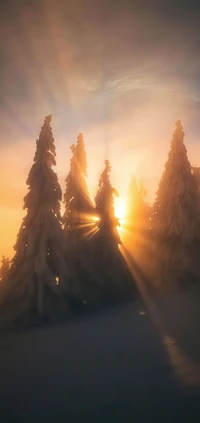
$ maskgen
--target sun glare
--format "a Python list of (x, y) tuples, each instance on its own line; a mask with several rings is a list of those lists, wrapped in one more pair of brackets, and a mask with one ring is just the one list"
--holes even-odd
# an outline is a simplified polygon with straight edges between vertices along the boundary
[(125, 219), (126, 211), (126, 203), (125, 198), (121, 197), (119, 197), (115, 199), (115, 204), (114, 206), (115, 210), (115, 214), (117, 218), (121, 221), (123, 221)]
[(93, 216), (92, 219), (95, 223), (96, 222), (100, 220), (99, 217), (95, 216)]

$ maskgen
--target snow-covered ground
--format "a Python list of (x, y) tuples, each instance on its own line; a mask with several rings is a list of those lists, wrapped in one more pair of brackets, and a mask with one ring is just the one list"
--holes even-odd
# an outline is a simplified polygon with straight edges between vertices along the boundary
[[(7, 338), (2, 338), (0, 344), (0, 422), (7, 422), (100, 422), (104, 423), (121, 422), (200, 422), (200, 373), (198, 376), (198, 358), (194, 359), (195, 353), (198, 357), (199, 334), (191, 325), (186, 326), (187, 335), (185, 339), (190, 340), (195, 350), (193, 356), (184, 347), (184, 343), (176, 336), (180, 327), (180, 312), (176, 318), (176, 331), (172, 332), (173, 323), (168, 322), (168, 312), (174, 303), (173, 316), (177, 307), (177, 299), (172, 298), (160, 304), (152, 318), (147, 310), (136, 307), (130, 303), (119, 305), (109, 310), (74, 320), (59, 326), (34, 330)], [(157, 330), (156, 319), (164, 320)]]

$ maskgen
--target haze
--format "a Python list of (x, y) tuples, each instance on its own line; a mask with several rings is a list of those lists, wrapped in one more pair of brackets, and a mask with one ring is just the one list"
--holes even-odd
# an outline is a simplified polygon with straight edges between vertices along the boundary
[(181, 119), (186, 135), (185, 141), (191, 163), (196, 166), (200, 165), (200, 148), (199, 144), (200, 130), (199, 118), (200, 112), (200, 59), (199, 54), (200, 36), (198, 27), (200, 7), (196, 0), (178, 6), (174, 2), (150, 1), (128, 1), (83, 1), (68, 2), (63, 0), (6, 2), (0, 6), (0, 85), (1, 89), (0, 104), (0, 143), (1, 147), (0, 162), (0, 232), (0, 253), (11, 256), (23, 213), (23, 197), (27, 190), (25, 182), (33, 160), (35, 145), (45, 115), (53, 114), (53, 129), (57, 150), (57, 171), (62, 188), (69, 168), (70, 152), (69, 146), (75, 142), (79, 132), (83, 132), (87, 150), (88, 164), (88, 184), (92, 197), (96, 191), (99, 174), (103, 167), (105, 158), (110, 159), (113, 168), (112, 182), (123, 198), (126, 194), (131, 174), (144, 179), (148, 192), (148, 201), (152, 202), (167, 155), (175, 120)]

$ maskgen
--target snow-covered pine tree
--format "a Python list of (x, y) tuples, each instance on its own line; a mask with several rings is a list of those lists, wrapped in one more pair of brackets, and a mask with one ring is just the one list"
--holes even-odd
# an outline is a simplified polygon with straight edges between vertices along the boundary
[(105, 159), (105, 168), (100, 176), (98, 190), (95, 198), (96, 210), (96, 214), (99, 218), (98, 225), (98, 230), (95, 235), (94, 238), (95, 264), (97, 272), (101, 281), (101, 288), (103, 297), (106, 301), (121, 300), (131, 296), (134, 290), (131, 276), (125, 261), (120, 251), (119, 246), (121, 242), (117, 227), (120, 226), (119, 221), (115, 216), (114, 205), (114, 197), (118, 195), (117, 189), (113, 188), (110, 179), (111, 166), (109, 161)]
[(55, 294), (59, 297), (62, 290), (68, 292), (69, 288), (70, 275), (65, 262), (63, 233), (61, 224), (60, 205), (62, 194), (56, 174), (51, 167), (56, 164), (55, 158), (56, 154), (54, 140), (51, 127), (51, 123), (52, 115), (46, 117), (36, 144), (36, 151), (33, 164), (28, 175), (27, 183), (29, 190), (28, 194), (24, 197), (24, 208), (28, 211), (24, 218), (18, 235), (16, 244), (14, 248), (16, 252), (12, 262), (7, 289), (1, 299), (0, 309), (2, 319), (4, 316), (4, 311), (11, 320), (16, 319), (24, 319), (27, 321), (32, 313), (41, 316), (45, 316), (48, 312), (49, 303), (54, 302)]
[[(165, 167), (158, 189), (155, 202), (153, 207), (152, 224), (152, 233), (155, 234), (159, 243), (159, 252), (162, 256), (160, 262), (162, 267), (169, 273), (170, 268), (173, 268), (173, 274), (176, 273), (178, 279), (182, 278), (183, 270), (191, 274), (193, 265), (191, 259), (197, 244), (200, 239), (199, 199), (198, 187), (191, 170), (191, 166), (187, 156), (187, 151), (184, 142), (184, 134), (181, 122), (177, 120), (171, 143), (171, 147)], [(160, 242), (165, 245), (165, 249), (160, 249)], [(163, 267), (163, 259), (166, 263)]]
[(7, 258), (4, 256), (2, 256), (0, 271), (0, 283), (6, 283), (8, 278), (9, 270), (10, 266), (10, 262), (9, 258)]
[(171, 143), (171, 147), (165, 167), (158, 189), (153, 209), (152, 228), (162, 237), (181, 239), (183, 243), (190, 243), (200, 238), (200, 232), (198, 206), (199, 198), (197, 183), (191, 171), (191, 166), (187, 156), (187, 151), (184, 142), (184, 134), (182, 125), (180, 121), (176, 121), (175, 129)]
[(95, 221), (94, 216), (95, 212), (95, 208), (90, 197), (87, 185), (87, 160), (84, 140), (82, 132), (78, 136), (76, 144), (71, 146), (72, 157), (70, 163), (70, 169), (66, 179), (66, 188), (64, 198), (65, 211), (63, 217), (63, 221), (67, 255), (66, 259), (70, 261), (73, 268), (74, 275), (73, 292), (75, 296), (83, 302), (94, 296), (95, 285), (94, 280), (97, 279), (97, 274), (94, 275), (93, 262), (93, 243), (90, 241), (95, 230)]
[(86, 152), (82, 133), (80, 133), (78, 137), (76, 145), (71, 145), (72, 157), (70, 163), (70, 169), (66, 179), (66, 187), (64, 197), (65, 212), (63, 218), (64, 230), (66, 237), (69, 251), (71, 255), (79, 249), (82, 238), (87, 238), (88, 227), (91, 223), (91, 217), (94, 216), (94, 206), (91, 201), (87, 185), (87, 163)]

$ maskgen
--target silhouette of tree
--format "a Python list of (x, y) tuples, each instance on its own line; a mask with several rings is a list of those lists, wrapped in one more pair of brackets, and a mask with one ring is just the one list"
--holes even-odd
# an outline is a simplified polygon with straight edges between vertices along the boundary
[(66, 188), (64, 196), (65, 212), (63, 217), (64, 231), (70, 241), (68, 245), (71, 254), (75, 248), (76, 253), (80, 242), (80, 238), (85, 235), (87, 223), (91, 223), (91, 217), (94, 213), (94, 207), (92, 204), (88, 190), (86, 178), (87, 178), (87, 165), (86, 152), (83, 137), (84, 136), (80, 133), (78, 137), (76, 145), (71, 145), (72, 157), (70, 163), (70, 170), (66, 179)]
[(56, 294), (60, 297), (61, 290), (69, 292), (70, 275), (65, 263), (64, 252), (63, 232), (61, 224), (60, 205), (62, 194), (56, 173), (52, 170), (52, 166), (56, 164), (55, 156), (56, 156), (54, 140), (50, 123), (53, 116), (47, 116), (41, 129), (39, 137), (36, 143), (36, 151), (34, 159), (34, 163), (31, 168), (26, 182), (29, 188), (29, 192), (24, 199), (24, 209), (27, 209), (27, 213), (23, 221), (18, 235), (16, 244), (14, 248), (16, 253), (12, 261), (9, 277), (9, 289), (5, 294), (10, 306), (8, 308), (5, 300), (5, 308), (12, 313), (12, 318), (21, 319), (21, 318), (28, 319), (32, 312), (37, 315), (42, 316), (47, 314), (49, 305)]
[(9, 258), (7, 258), (4, 256), (2, 256), (0, 272), (0, 282), (3, 283), (7, 282), (9, 271), (10, 266), (10, 262)]
[(101, 231), (103, 237), (106, 236), (109, 249), (110, 242), (113, 245), (118, 247), (118, 244), (122, 244), (121, 243), (120, 237), (116, 227), (120, 226), (119, 220), (116, 218), (114, 210), (114, 196), (118, 197), (118, 193), (116, 189), (112, 187), (110, 181), (110, 177), (111, 167), (109, 161), (105, 159), (105, 168), (100, 176), (99, 183), (99, 188), (96, 195), (95, 199), (96, 209), (97, 216), (99, 217), (99, 228)]
[[(199, 199), (198, 187), (195, 179), (191, 171), (191, 166), (187, 156), (187, 151), (184, 142), (184, 134), (181, 122), (177, 120), (175, 129), (171, 143), (171, 147), (162, 177), (158, 189), (156, 198), (153, 209), (152, 224), (152, 231), (159, 237), (160, 241), (166, 243), (166, 251), (160, 250), (161, 254), (166, 256), (166, 267), (170, 269), (169, 262), (173, 263), (173, 267), (179, 274), (189, 261), (189, 253), (186, 249), (195, 245), (200, 238), (200, 231), (198, 207)], [(191, 269), (191, 265), (187, 264)]]
[(93, 289), (91, 284), (94, 278), (93, 272), (92, 257), (93, 254), (92, 249), (91, 237), (95, 224), (94, 215), (95, 209), (90, 197), (87, 185), (87, 162), (86, 153), (83, 135), (80, 133), (77, 139), (77, 144), (71, 146), (72, 157), (70, 163), (70, 169), (66, 179), (66, 188), (64, 196), (64, 200), (65, 210), (63, 218), (64, 229), (67, 251), (67, 258), (70, 261), (76, 275), (74, 279), (73, 291), (75, 296), (84, 300), (88, 299), (92, 293)]
[(114, 197), (119, 195), (116, 189), (112, 187), (110, 180), (111, 165), (108, 160), (105, 160), (105, 168), (99, 179), (99, 187), (95, 199), (96, 209), (96, 213), (99, 219), (97, 223), (98, 229), (94, 237), (94, 251), (96, 271), (99, 276), (99, 283), (101, 283), (101, 288), (103, 297), (106, 301), (121, 300), (128, 295), (128, 296), (132, 295), (132, 279), (119, 248), (121, 241), (117, 228), (120, 225), (118, 220), (115, 215), (114, 206)]

